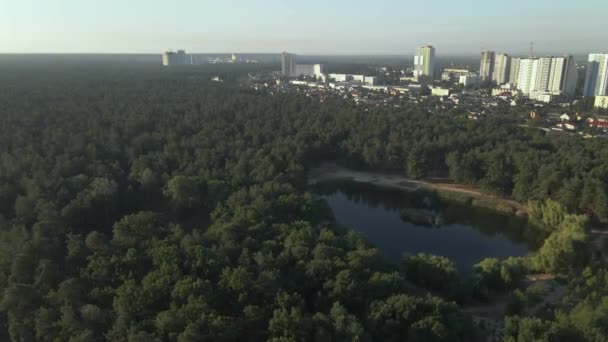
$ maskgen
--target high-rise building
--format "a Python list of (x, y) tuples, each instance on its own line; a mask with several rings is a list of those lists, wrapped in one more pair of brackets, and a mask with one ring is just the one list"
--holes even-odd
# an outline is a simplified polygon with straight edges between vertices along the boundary
[(184, 65), (193, 64), (193, 60), (190, 56), (186, 54), (185, 50), (179, 50), (176, 52), (168, 51), (163, 53), (162, 58), (162, 62), (163, 66), (167, 66)]
[(585, 96), (601, 96), (608, 95), (608, 54), (590, 54), (588, 59), (585, 83), (583, 94)]
[(564, 57), (549, 57), (521, 59), (519, 65), (519, 72), (517, 82), (517, 88), (525, 95), (531, 98), (542, 99), (551, 99), (556, 96), (573, 96), (575, 92), (578, 79), (578, 73), (573, 56), (566, 56)]
[(414, 58), (414, 77), (426, 76), (433, 77), (435, 70), (435, 48), (431, 45), (427, 46), (420, 47), (416, 49), (416, 54)]
[(162, 55), (162, 65), (165, 66), (170, 66), (171, 64), (171, 57), (173, 53), (174, 52), (164, 52)]
[(508, 83), (510, 75), (511, 61), (511, 57), (506, 54), (498, 54), (495, 58), (494, 70), (493, 71), (492, 79), (497, 85), (501, 85), (507, 83)]
[(574, 96), (578, 80), (578, 72), (575, 61), (573, 56), (556, 57), (552, 58), (551, 68), (547, 91), (552, 94), (558, 94), (570, 96)]
[(517, 85), (520, 68), (521, 58), (512, 58), (511, 61), (511, 65), (509, 75), (509, 81), (508, 81), (510, 84)]
[(480, 71), (480, 75), (483, 82), (491, 81), (494, 70), (496, 54), (494, 51), (481, 51)]
[(539, 65), (537, 71), (535, 86), (531, 91), (531, 93), (557, 95), (565, 95), (572, 96), (574, 95), (578, 79), (578, 73), (573, 56), (566, 56), (564, 57), (544, 57), (539, 59)]
[(538, 66), (537, 71), (535, 76), (536, 80), (533, 88), (529, 90), (532, 93), (537, 93), (548, 92), (549, 83), (551, 74), (552, 57), (543, 57), (538, 59)]
[(314, 67), (314, 75), (318, 77), (319, 75), (323, 75), (325, 72), (325, 66), (322, 64), (315, 64)]
[(535, 58), (520, 59), (519, 72), (517, 80), (517, 88), (525, 95), (529, 96), (530, 93), (535, 89), (536, 85), (537, 76), (538, 72), (539, 60)]
[(287, 53), (288, 52), (283, 52), (281, 58), (282, 56), (282, 75), (288, 77), (297, 76), (296, 73), (296, 55)]

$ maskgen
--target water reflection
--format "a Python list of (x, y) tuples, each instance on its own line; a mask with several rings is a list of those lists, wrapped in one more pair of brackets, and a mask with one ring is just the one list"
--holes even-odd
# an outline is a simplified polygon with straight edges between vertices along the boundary
[[(377, 246), (390, 260), (399, 263), (403, 253), (413, 254), (423, 252), (446, 256), (453, 260), (462, 271), (469, 271), (472, 265), (488, 257), (503, 259), (512, 256), (523, 256), (539, 248), (544, 238), (539, 230), (530, 225), (526, 219), (463, 203), (441, 200), (436, 194), (428, 192), (409, 192), (381, 188), (356, 182), (342, 181), (317, 184), (312, 191), (324, 198), (332, 209), (338, 222), (367, 236), (370, 242)], [(415, 217), (425, 214), (434, 215), (431, 222), (439, 222), (436, 228), (434, 224), (421, 224), (423, 220)]]

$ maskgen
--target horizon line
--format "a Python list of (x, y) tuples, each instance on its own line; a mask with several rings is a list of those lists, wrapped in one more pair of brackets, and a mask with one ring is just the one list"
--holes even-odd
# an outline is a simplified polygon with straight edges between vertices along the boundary
[[(410, 57), (415, 56), (415, 53), (406, 54), (394, 53), (293, 53), (288, 51), (274, 52), (191, 52), (185, 50), (187, 54), (212, 55), (248, 54), (281, 55), (281, 53), (286, 52), (300, 56), (325, 56), (329, 57), (336, 56), (338, 57), (343, 56), (354, 57), (358, 56), (365, 57)], [(166, 52), (175, 50), (167, 50), (159, 52), (0, 52), (0, 55), (161, 55)], [(535, 55), (585, 55), (597, 53), (606, 53), (601, 51), (595, 52), (582, 52), (574, 53), (554, 52), (536, 51)], [(449, 56), (478, 56), (480, 52), (471, 53), (469, 52), (455, 52), (451, 53), (436, 54), (436, 57)], [(493, 51), (498, 53), (502, 53), (514, 56), (521, 54), (526, 56), (529, 52), (505, 52), (498, 50), (483, 50), (486, 51)]]

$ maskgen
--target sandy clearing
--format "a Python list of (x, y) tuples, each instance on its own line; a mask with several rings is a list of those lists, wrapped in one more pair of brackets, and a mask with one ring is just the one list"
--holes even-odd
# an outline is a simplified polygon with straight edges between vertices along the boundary
[(500, 203), (512, 208), (514, 212), (519, 211), (525, 213), (526, 207), (512, 200), (495, 196), (484, 194), (476, 188), (460, 184), (449, 183), (449, 179), (441, 179), (433, 182), (416, 180), (409, 179), (403, 176), (373, 172), (358, 171), (342, 167), (335, 164), (328, 163), (311, 170), (309, 178), (309, 184), (315, 184), (320, 182), (343, 179), (348, 179), (356, 182), (370, 184), (378, 186), (409, 191), (414, 191), (420, 189), (427, 189), (442, 192), (451, 192), (465, 194), (476, 199), (487, 200)]

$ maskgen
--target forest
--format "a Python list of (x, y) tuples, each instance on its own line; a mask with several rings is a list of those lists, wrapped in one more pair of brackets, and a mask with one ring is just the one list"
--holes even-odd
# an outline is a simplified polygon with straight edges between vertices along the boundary
[[(518, 288), (526, 272), (551, 272), (567, 276), (572, 281), (560, 307), (529, 318), (515, 304), (504, 322), (503, 341), (602, 341), (608, 338), (608, 269), (590, 247), (588, 228), (608, 221), (608, 141), (520, 128), (507, 116), (474, 122), (448, 113), (428, 113), (417, 108), (381, 108), (364, 111), (348, 100), (336, 99), (321, 102), (294, 94), (262, 94), (231, 83), (211, 83), (206, 72), (127, 72), (110, 68), (94, 71), (84, 68), (59, 68), (61, 72), (19, 68), (1, 75), (0, 104), (0, 339), (19, 341), (482, 341), (485, 333), (461, 307), (465, 302), (490, 300), (497, 293), (518, 297)], [(307, 170), (325, 161), (337, 161), (353, 167), (404, 173), (412, 179), (446, 175), (461, 183), (479, 186), (483, 191), (530, 204), (530, 218), (549, 233), (539, 253), (526, 259), (487, 260), (477, 265), (474, 279), (459, 279), (449, 259), (424, 254), (404, 259), (403, 265), (391, 265), (364, 238), (336, 224), (327, 206), (307, 192)], [(245, 72), (226, 73), (226, 79), (238, 80)]]

